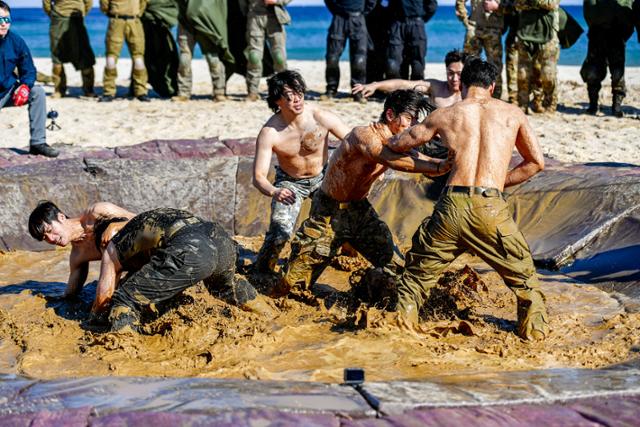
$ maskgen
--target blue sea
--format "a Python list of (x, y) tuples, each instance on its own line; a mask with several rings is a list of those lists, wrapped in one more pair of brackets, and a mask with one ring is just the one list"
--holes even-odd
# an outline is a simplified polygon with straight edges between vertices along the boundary
[[(332, 17), (324, 6), (292, 6), (287, 8), (292, 16), (292, 23), (287, 29), (288, 56), (292, 59), (320, 60), (324, 59), (326, 44), (326, 33)], [(455, 15), (453, 6), (440, 6), (435, 15), (426, 26), (428, 41), (427, 62), (442, 62), (447, 51), (457, 47), (462, 48), (464, 36), (464, 28)], [(24, 38), (30, 47), (34, 56), (41, 57), (49, 56), (48, 18), (41, 9), (24, 8), (12, 10), (13, 23), (12, 28)], [(581, 24), (585, 32), (574, 46), (561, 52), (559, 63), (565, 65), (580, 65), (586, 56), (587, 44), (586, 29), (581, 6), (565, 6), (566, 10)], [(107, 18), (97, 9), (93, 9), (87, 17), (86, 21), (92, 45), (97, 56), (104, 56), (104, 37), (107, 25)], [(640, 46), (634, 34), (627, 44), (627, 66), (640, 66)], [(348, 60), (348, 48), (342, 58)], [(126, 48), (123, 48), (123, 56), (127, 55)]]

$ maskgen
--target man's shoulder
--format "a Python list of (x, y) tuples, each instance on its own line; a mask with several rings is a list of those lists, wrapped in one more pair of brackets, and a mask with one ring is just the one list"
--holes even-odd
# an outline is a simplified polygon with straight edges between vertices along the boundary
[(14, 31), (9, 31), (5, 37), (6, 37), (6, 42), (7, 42), (15, 47), (22, 48), (27, 48), (26, 42), (24, 40), (21, 36)]

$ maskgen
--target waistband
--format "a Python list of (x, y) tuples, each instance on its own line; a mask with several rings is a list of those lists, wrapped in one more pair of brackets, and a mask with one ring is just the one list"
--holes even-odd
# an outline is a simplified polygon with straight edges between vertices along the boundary
[(465, 186), (446, 186), (443, 190), (443, 194), (460, 193), (466, 194), (470, 196), (477, 195), (489, 198), (492, 197), (499, 197), (505, 199), (504, 193), (496, 188), (485, 187)]
[(128, 20), (132, 20), (138, 18), (138, 16), (128, 15), (120, 15), (108, 14), (107, 16), (110, 18)]
[(278, 165), (275, 165), (276, 175), (276, 180), (278, 174), (286, 178), (287, 181), (294, 182), (303, 182), (308, 181), (310, 182), (317, 179), (325, 174), (328, 164), (325, 164), (321, 172), (317, 175), (311, 177), (303, 178), (296, 178), (291, 176)]
[(197, 217), (190, 217), (192, 218), (181, 219), (173, 223), (168, 229), (166, 235), (166, 239), (170, 239), (175, 236), (178, 232), (186, 227), (204, 223), (204, 221)]
[(325, 206), (332, 207), (339, 210), (343, 210), (351, 208), (361, 207), (369, 205), (368, 199), (366, 198), (358, 200), (343, 202), (338, 201), (334, 199), (325, 193), (321, 189), (317, 189), (317, 196), (320, 200), (319, 201)]

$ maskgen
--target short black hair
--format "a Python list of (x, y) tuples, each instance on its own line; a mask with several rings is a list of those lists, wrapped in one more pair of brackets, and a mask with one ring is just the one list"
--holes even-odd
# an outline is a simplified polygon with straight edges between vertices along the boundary
[(415, 117), (422, 113), (428, 114), (435, 109), (424, 95), (418, 91), (406, 89), (401, 89), (393, 92), (386, 98), (380, 120), (383, 123), (387, 123), (386, 113), (390, 108), (396, 117), (397, 116), (403, 113), (408, 113)]
[(477, 86), (487, 88), (496, 81), (496, 79), (498, 72), (497, 68), (492, 64), (478, 57), (470, 56), (465, 63), (461, 75), (461, 82), (468, 88), (473, 86)]
[(267, 80), (268, 88), (268, 93), (267, 100), (269, 108), (273, 110), (275, 113), (279, 112), (279, 108), (276, 102), (284, 96), (285, 86), (287, 87), (296, 93), (304, 96), (307, 88), (304, 80), (300, 73), (292, 70), (285, 70), (275, 74)]
[(36, 208), (34, 209), (29, 218), (29, 232), (34, 239), (41, 241), (44, 239), (44, 223), (50, 224), (54, 221), (58, 221), (58, 214), (61, 213), (66, 216), (55, 204), (46, 200), (44, 200), (39, 202)]
[(3, 1), (0, 0), (0, 9), (2, 9), (9, 13), (11, 12), (11, 10), (8, 4)]
[(459, 49), (455, 49), (448, 52), (445, 57), (445, 65), (448, 66), (452, 63), (458, 62), (462, 62), (464, 65), (466, 58), (467, 60), (467, 54), (462, 51), (459, 50)]

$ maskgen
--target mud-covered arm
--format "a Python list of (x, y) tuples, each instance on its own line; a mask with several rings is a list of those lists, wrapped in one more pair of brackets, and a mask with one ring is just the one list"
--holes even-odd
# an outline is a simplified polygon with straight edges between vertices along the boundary
[(123, 217), (129, 219), (133, 218), (135, 214), (127, 210), (112, 203), (106, 202), (99, 202), (90, 206), (87, 211), (89, 214), (95, 218), (110, 218)]
[(516, 149), (523, 158), (523, 161), (514, 168), (508, 172), (505, 181), (505, 187), (516, 185), (526, 181), (533, 176), (544, 169), (544, 157), (540, 146), (527, 120), (523, 114), (523, 120), (519, 130), (516, 142)]
[(431, 140), (437, 133), (437, 128), (434, 124), (435, 121), (431, 119), (438, 114), (438, 109), (421, 123), (414, 126), (391, 138), (388, 143), (388, 147), (393, 151), (401, 153), (406, 152)]
[(379, 162), (393, 169), (405, 172), (420, 173), (430, 176), (439, 176), (448, 172), (451, 168), (451, 163), (449, 159), (437, 159), (426, 156), (420, 153), (415, 150), (411, 150), (405, 153), (398, 153), (391, 150), (387, 147), (384, 147), (378, 156)]
[(339, 117), (333, 113), (325, 110), (320, 109), (316, 109), (314, 112), (315, 119), (317, 120), (319, 124), (328, 129), (330, 133), (336, 137), (341, 140), (349, 133), (351, 129), (345, 125)]
[(103, 253), (98, 284), (96, 291), (96, 295), (91, 311), (95, 315), (103, 313), (108, 308), (117, 284), (118, 279), (121, 272), (121, 267), (114, 244), (110, 243), (107, 248)]
[(73, 253), (70, 257), (70, 272), (66, 288), (64, 292), (64, 298), (76, 296), (81, 290), (86, 281), (88, 273), (89, 265), (88, 261), (79, 261)]

